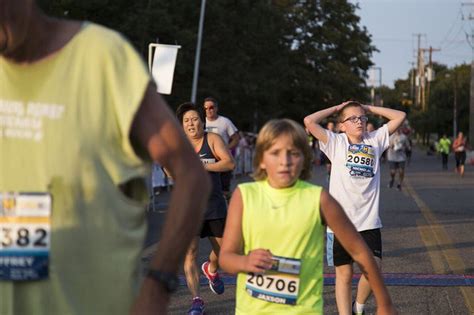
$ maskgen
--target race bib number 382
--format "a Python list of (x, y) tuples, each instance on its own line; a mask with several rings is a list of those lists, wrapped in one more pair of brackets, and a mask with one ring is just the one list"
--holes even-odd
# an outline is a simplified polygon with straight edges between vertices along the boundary
[(272, 268), (263, 274), (257, 274), (250, 273), (247, 275), (246, 286), (246, 292), (255, 298), (274, 303), (291, 305), (295, 305), (297, 301), (300, 281), (300, 276), (299, 278), (301, 264), (300, 260), (282, 257), (273, 256), (273, 260), (274, 262)]
[(48, 277), (48, 273), (50, 241), (51, 196), (46, 193), (0, 193), (0, 280), (20, 281), (33, 280), (40, 280)]

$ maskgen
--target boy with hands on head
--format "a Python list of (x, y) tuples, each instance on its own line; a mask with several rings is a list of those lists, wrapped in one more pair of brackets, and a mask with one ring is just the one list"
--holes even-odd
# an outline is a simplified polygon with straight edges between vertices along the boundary
[[(380, 268), (382, 253), (382, 248), (380, 230), (382, 226), (379, 216), (380, 174), (380, 157), (389, 145), (389, 137), (402, 123), (406, 116), (404, 112), (387, 108), (364, 105), (354, 101), (347, 101), (335, 106), (315, 112), (304, 119), (305, 126), (319, 141), (321, 150), (325, 153), (332, 162), (331, 177), (329, 192), (341, 205), (347, 215), (370, 249)], [(339, 314), (363, 314), (364, 305), (371, 292), (371, 287), (363, 274), (358, 285), (356, 300), (351, 304), (351, 283), (353, 271), (352, 265), (353, 261), (346, 249), (341, 244), (341, 240), (336, 236), (333, 248), (334, 265), (336, 266), (336, 298)], [(368, 133), (366, 127), (368, 113), (382, 116), (388, 119), (387, 123), (375, 131)], [(320, 125), (324, 119), (338, 113), (341, 134), (337, 134), (327, 130)]]

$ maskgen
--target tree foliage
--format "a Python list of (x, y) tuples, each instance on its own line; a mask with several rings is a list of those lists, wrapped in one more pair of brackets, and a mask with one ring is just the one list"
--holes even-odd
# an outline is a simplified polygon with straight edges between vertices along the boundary
[[(433, 68), (436, 74), (435, 78), (430, 84), (429, 95), (427, 95), (427, 108), (424, 112), (420, 106), (416, 106), (414, 100), (415, 88), (412, 84), (409, 74), (407, 79), (400, 79), (396, 81), (393, 88), (383, 87), (381, 92), (384, 100), (384, 106), (403, 110), (407, 112), (410, 123), (421, 137), (427, 141), (429, 134), (436, 134), (439, 136), (445, 134), (451, 137), (454, 131), (453, 126), (455, 95), (456, 93), (457, 121), (457, 131), (462, 131), (467, 134), (469, 127), (469, 117), (470, 65), (464, 64), (451, 68), (449, 68), (445, 65), (434, 63)], [(408, 101), (411, 105), (406, 104)]]
[[(370, 57), (375, 48), (366, 29), (359, 26), (360, 18), (355, 14), (356, 6), (345, 0), (282, 1), (256, 0), (222, 0), (218, 1), (207, 1), (198, 86), (198, 104), (207, 96), (213, 96), (221, 102), (220, 112), (234, 119), (241, 130), (255, 129), (271, 117), (288, 117), (301, 121), (302, 117), (310, 112), (351, 98), (365, 101), (368, 93), (365, 83), (366, 73), (371, 64)], [(172, 107), (190, 99), (201, 1), (179, 0), (168, 1), (158, 0), (80, 0), (39, 0), (44, 10), (55, 15), (96, 22), (124, 33), (147, 60), (148, 43), (155, 42), (158, 37), (160, 43), (182, 45), (178, 57), (172, 95), (166, 98)]]

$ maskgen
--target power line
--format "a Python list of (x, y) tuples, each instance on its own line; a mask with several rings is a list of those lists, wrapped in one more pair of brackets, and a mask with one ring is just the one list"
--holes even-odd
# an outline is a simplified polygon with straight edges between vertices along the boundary
[(444, 43), (447, 39), (454, 28), (454, 27), (459, 21), (459, 15), (463, 16), (462, 15), (462, 9), (460, 8), (457, 15), (455, 19), (451, 25), (450, 29), (449, 30), (446, 34), (444, 38), (440, 41), (439, 46), (442, 47)]
[[(456, 34), (453, 38), (457, 38), (464, 30), (465, 33), (464, 27), (464, 26), (465, 25), (461, 24)], [(440, 46), (444, 49), (445, 49), (452, 45), (452, 41), (448, 43), (444, 46)]]

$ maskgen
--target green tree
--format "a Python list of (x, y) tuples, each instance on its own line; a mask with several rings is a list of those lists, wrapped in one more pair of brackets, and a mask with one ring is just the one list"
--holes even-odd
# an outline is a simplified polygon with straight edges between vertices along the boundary
[[(197, 103), (201, 103), (203, 98), (212, 95), (220, 101), (222, 114), (229, 116), (236, 122), (240, 129), (249, 130), (256, 128), (272, 117), (289, 117), (300, 121), (308, 112), (351, 98), (366, 100), (369, 93), (365, 85), (366, 72), (371, 64), (370, 57), (375, 48), (366, 29), (359, 25), (361, 19), (354, 13), (357, 7), (346, 0), (327, 0), (315, 1), (221, 0), (207, 2), (200, 66)], [(176, 66), (172, 95), (166, 97), (172, 107), (190, 99), (200, 8), (200, 1), (180, 0), (169, 1), (153, 0), (138, 0), (134, 1), (118, 0), (39, 0), (46, 12), (81, 20), (89, 20), (115, 29), (126, 35), (140, 52), (147, 57), (149, 43), (159, 38), (160, 43), (181, 45)]]

